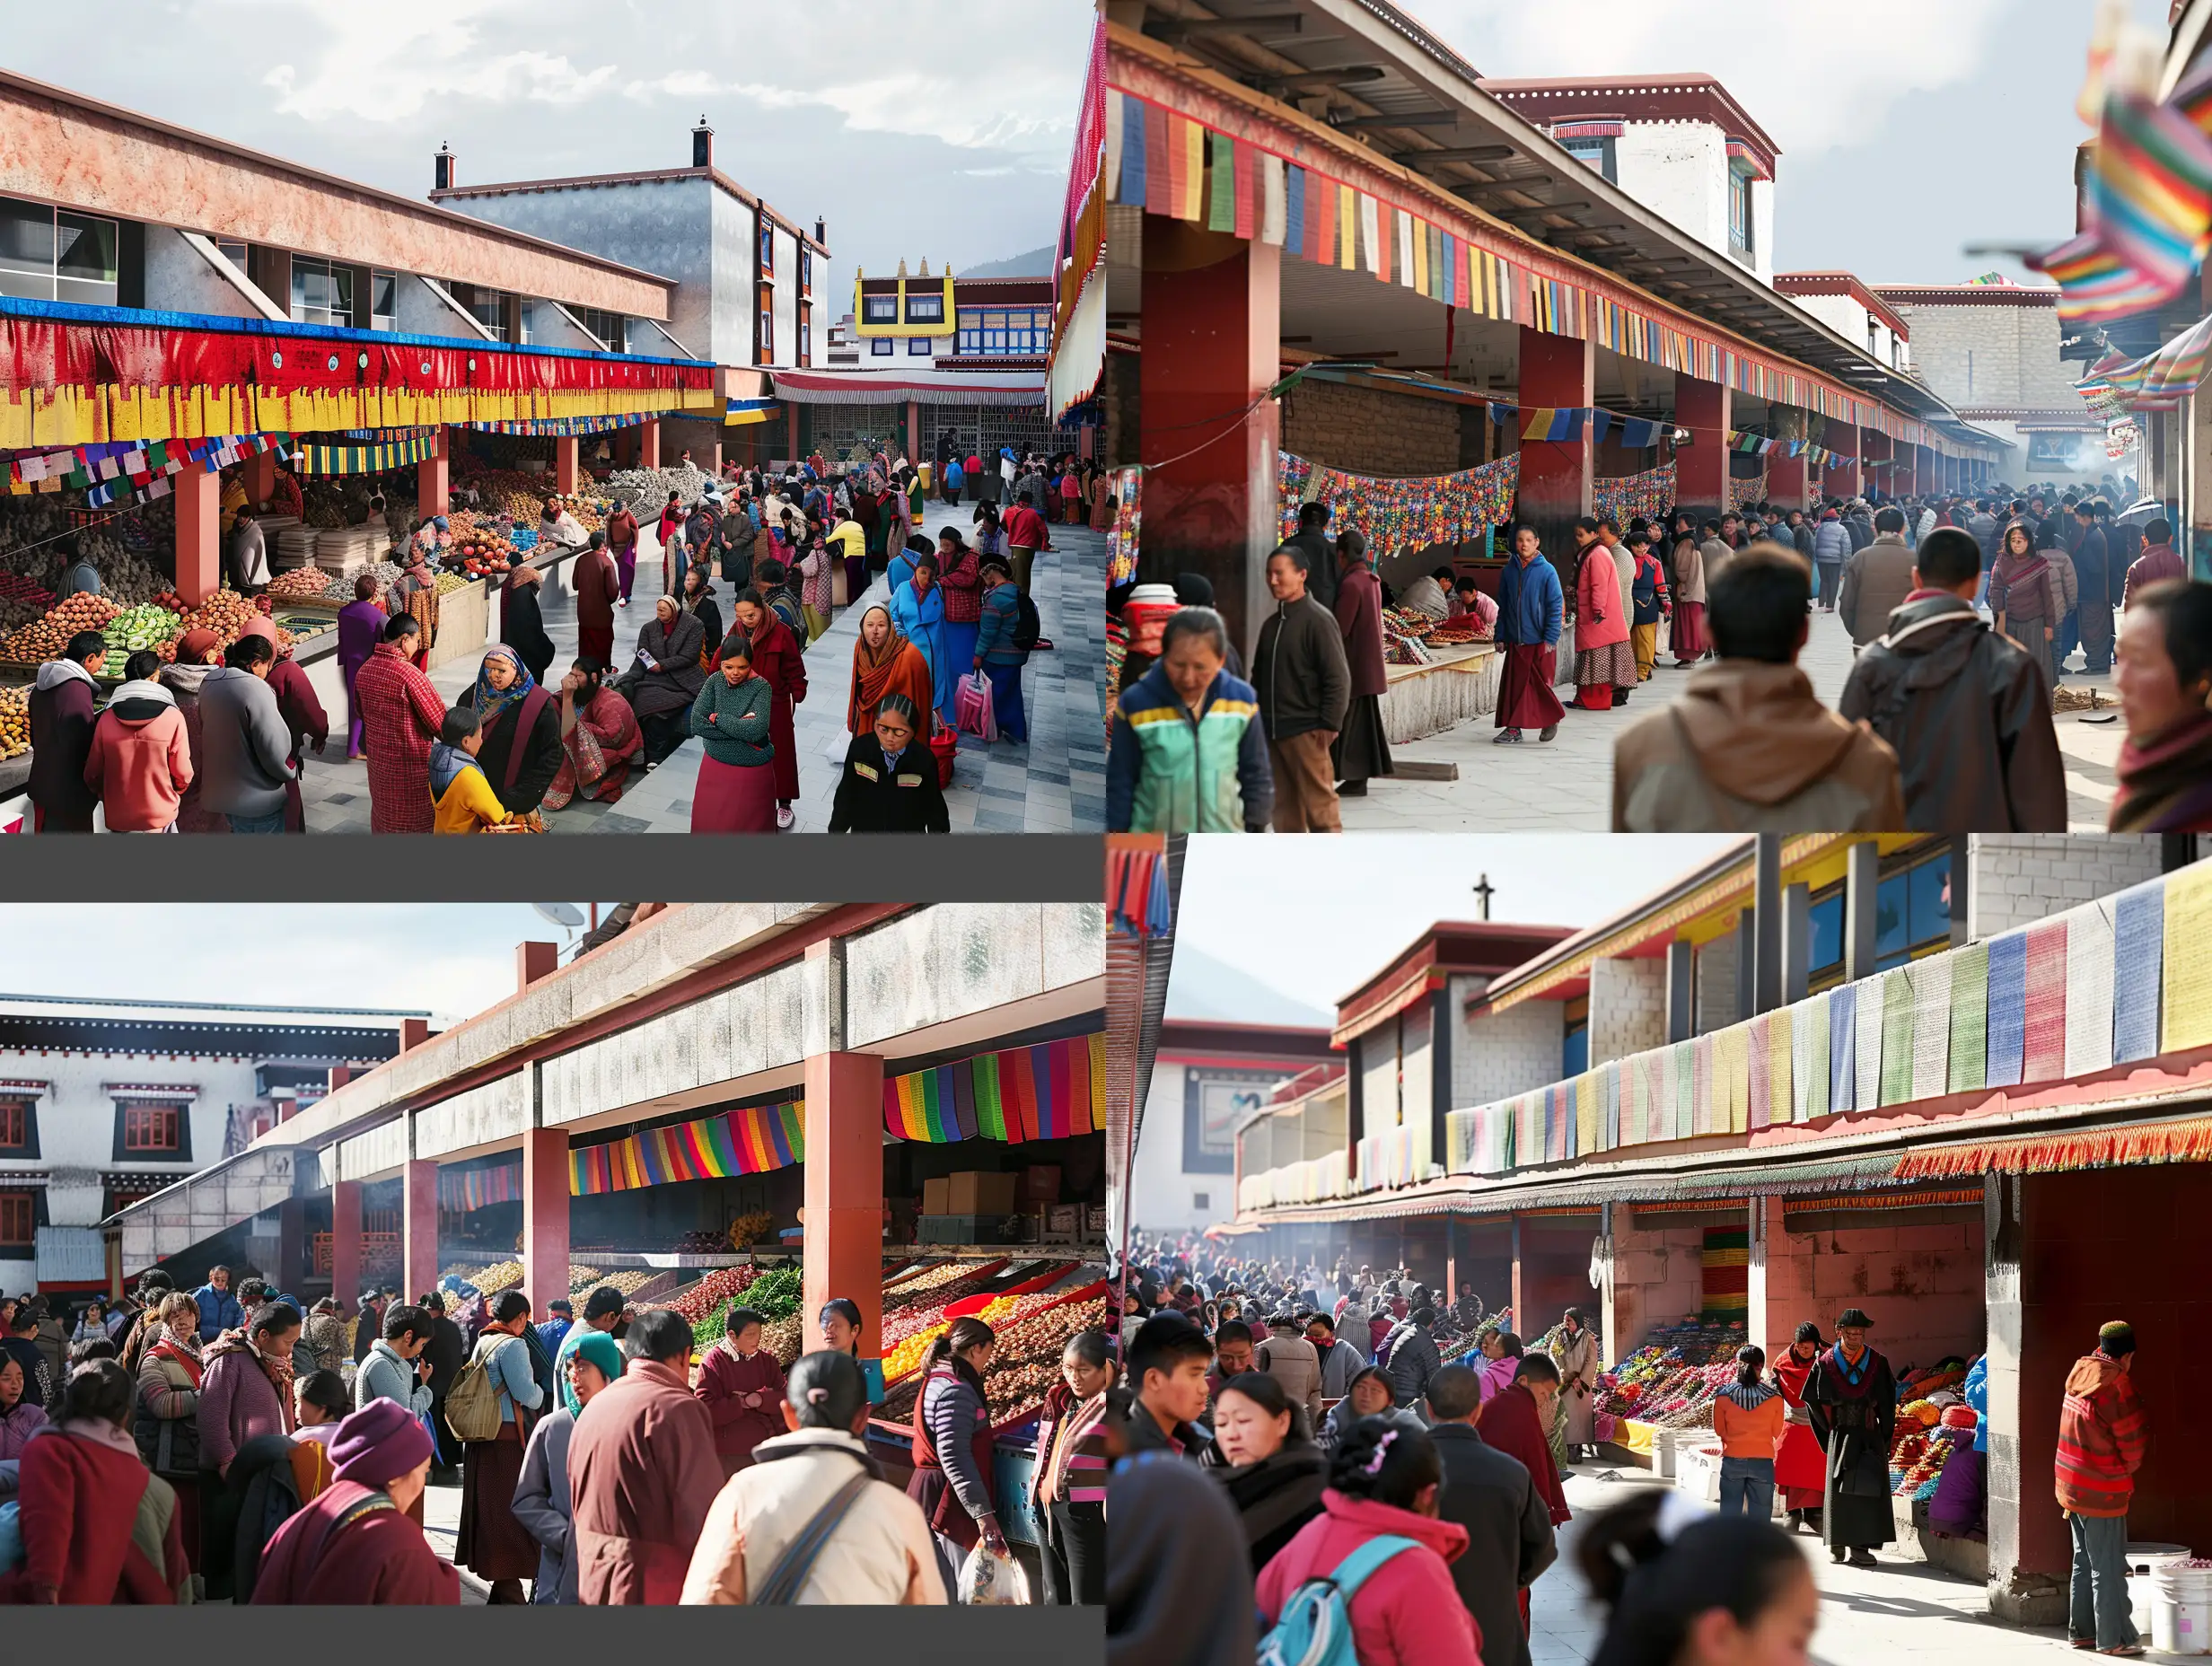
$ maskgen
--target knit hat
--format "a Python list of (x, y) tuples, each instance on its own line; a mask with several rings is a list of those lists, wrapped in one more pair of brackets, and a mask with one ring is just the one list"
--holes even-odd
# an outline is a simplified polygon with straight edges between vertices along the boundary
[(433, 1455), (433, 1441), (422, 1424), (396, 1401), (379, 1398), (340, 1421), (329, 1444), (336, 1478), (372, 1486), (382, 1486), (426, 1463)]
[(2100, 1350), (2116, 1359), (2131, 1353), (2135, 1350), (2135, 1340), (2131, 1323), (2117, 1320), (2102, 1324), (2098, 1331)]
[(200, 627), (184, 634), (178, 644), (177, 659), (190, 665), (203, 663), (206, 653), (219, 646), (221, 638), (213, 631)]

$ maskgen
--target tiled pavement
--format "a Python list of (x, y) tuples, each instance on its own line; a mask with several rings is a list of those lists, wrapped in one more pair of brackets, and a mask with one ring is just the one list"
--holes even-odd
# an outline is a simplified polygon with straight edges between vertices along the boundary
[[(1095, 833), (1104, 827), (1103, 652), (1104, 536), (1086, 529), (1054, 527), (1055, 551), (1038, 557), (1031, 581), (1044, 634), (1056, 646), (1032, 654), (1024, 673), (1024, 701), (1031, 734), (1026, 744), (961, 736), (954, 783), (945, 794), (953, 831)], [(842, 736), (854, 644), (864, 606), (884, 594), (880, 578), (860, 604), (842, 610), (806, 654), (811, 695), (794, 713), (802, 788), (794, 831), (825, 831), (844, 750), (831, 745)], [(551, 833), (688, 832), (701, 743), (689, 741), (610, 806), (580, 799), (545, 820)], [(310, 832), (361, 833), (370, 830), (366, 766), (343, 762), (335, 736), (328, 758), (307, 758), (303, 791)], [(564, 573), (562, 593), (544, 600), (545, 624), (557, 649), (555, 669), (565, 668), (576, 650), (575, 614)], [(472, 684), (479, 658), (470, 655), (432, 671), (432, 680), (450, 703)], [(641, 583), (629, 609), (618, 611), (616, 635), (619, 653), (653, 616), (641, 566)], [(335, 723), (344, 709), (343, 694), (331, 698), (325, 666), (316, 681)], [(715, 598), (728, 619), (732, 588), (717, 579)]]
[[(1376, 779), (1365, 799), (1342, 802), (1347, 831), (1606, 831), (1611, 827), (1613, 747), (1627, 723), (1678, 695), (1693, 672), (1673, 669), (1663, 653), (1657, 671), (1624, 707), (1599, 714), (1569, 709), (1554, 742), (1540, 745), (1532, 732), (1518, 747), (1496, 746), (1494, 719), (1482, 715), (1441, 735), (1392, 749), (1394, 758), (1456, 764), (1460, 778), (1452, 782)], [(2096, 831), (2105, 827), (2123, 733), (2118, 722), (2088, 723), (2071, 712), (2057, 715), (2057, 732), (2066, 764), (2073, 831)], [(1802, 665), (1811, 677), (1819, 697), (1832, 707), (1840, 697), (1854, 656), (1848, 635), (1837, 615), (1815, 611)], [(2111, 699), (2111, 678), (2087, 679), (2081, 671), (2078, 650), (2066, 686), (2097, 688)]]

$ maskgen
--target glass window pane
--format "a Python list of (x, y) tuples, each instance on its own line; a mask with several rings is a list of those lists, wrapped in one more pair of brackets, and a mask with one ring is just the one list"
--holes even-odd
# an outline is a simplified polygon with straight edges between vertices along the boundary
[(1845, 898), (1840, 892), (1813, 905), (1810, 910), (1809, 969), (1813, 973), (1841, 962), (1844, 953), (1844, 928)]
[(1892, 955), (1903, 953), (1909, 947), (1908, 875), (1899, 874), (1881, 881), (1877, 885), (1875, 950), (1879, 964)]
[(19, 298), (51, 300), (54, 296), (53, 277), (55, 234), (53, 210), (41, 206), (0, 199), (0, 294)]
[(396, 274), (386, 272), (374, 272), (372, 276), (373, 314), (380, 319), (396, 317), (398, 283)]
[(1007, 326), (1007, 314), (1002, 311), (993, 311), (984, 313), (984, 323), (987, 328), (1002, 329)]
[(1949, 897), (1950, 859), (1948, 853), (1913, 868), (1908, 876), (1909, 882), (1910, 942), (1917, 946), (1949, 935), (1951, 923)]
[(1910, 958), (1909, 952), (1900, 952), (1879, 958), (1876, 963), (1876, 970), (1886, 971), (1909, 964)]
[(1584, 1073), (1588, 1068), (1588, 1032), (1586, 1028), (1580, 1028), (1567, 1032), (1564, 1039), (1562, 1060), (1563, 1075), (1570, 1077)]
[(115, 222), (62, 212), (57, 215), (58, 230), (57, 267), (58, 276), (101, 284), (114, 284), (118, 277), (118, 228)]

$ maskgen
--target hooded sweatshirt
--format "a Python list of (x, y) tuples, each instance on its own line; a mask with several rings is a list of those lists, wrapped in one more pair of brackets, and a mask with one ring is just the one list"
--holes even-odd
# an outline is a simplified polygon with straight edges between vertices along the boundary
[(2076, 1361), (2066, 1381), (2055, 1457), (2055, 1497), (2064, 1512), (2086, 1517), (2125, 1517), (2134, 1491), (2133, 1476), (2146, 1455), (2146, 1425), (2132, 1378), (2116, 1360), (2100, 1351)]
[(1824, 707), (1796, 665), (1725, 658), (1692, 674), (1678, 701), (1634, 723), (1615, 742), (1613, 823), (1614, 831), (1900, 831), (1907, 826), (1896, 755), (1884, 741)]
[(182, 795), (195, 777), (185, 721), (171, 691), (156, 682), (138, 680), (119, 686), (108, 709), (95, 723), (84, 771), (85, 785), (105, 805), (107, 826), (111, 832), (161, 832), (175, 822)]
[(293, 737), (281, 714), (276, 694), (264, 679), (240, 669), (224, 666), (211, 668), (200, 690), (202, 802), (210, 811), (242, 818), (266, 818), (281, 812), (286, 805), (285, 786), (297, 774), (288, 758)]
[(40, 666), (29, 706), (30, 744), (33, 750), (27, 790), (33, 802), (50, 816), (90, 817), (98, 799), (86, 788), (83, 773), (92, 735), (98, 684), (81, 663), (57, 658)]
[(506, 814), (476, 758), (462, 750), (440, 741), (434, 743), (428, 762), (429, 788), (434, 809), (434, 830), (443, 835), (479, 832), (481, 826), (505, 820)]

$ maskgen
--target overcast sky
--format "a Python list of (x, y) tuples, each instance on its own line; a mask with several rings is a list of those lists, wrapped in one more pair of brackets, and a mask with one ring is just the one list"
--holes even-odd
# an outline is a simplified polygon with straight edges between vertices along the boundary
[[(1484, 75), (1532, 76), (1701, 71), (1716, 75), (1780, 148), (1775, 191), (1777, 270), (1845, 268), (1873, 283), (1954, 283), (1993, 268), (2024, 276), (2016, 262), (1962, 254), (1970, 243), (2054, 245), (2073, 234), (2073, 151), (2088, 132), (2072, 112), (2082, 75), (2094, 0), (1850, 0), (1845, 4), (1783, 4), (1783, 0), (1578, 0), (1564, 4), (1502, 4), (1500, 0), (1404, 0)], [(2129, 0), (2139, 21), (2164, 31), (2168, 0)]]
[(312, 908), (272, 904), (145, 906), (88, 902), (0, 907), (0, 981), (10, 994), (148, 1000), (197, 1000), (248, 1004), (429, 1010), (438, 1028), (457, 1022), (515, 993), (515, 945), (525, 939), (568, 943), (582, 934), (563, 932), (522, 904), (445, 905), (339, 902)]
[[(1176, 946), (1194, 948), (1295, 1000), (1332, 1014), (1338, 1000), (1379, 970), (1435, 921), (1480, 918), (1473, 885), (1486, 872), (1493, 887), (1491, 919), (1583, 927), (1641, 900), (1739, 841), (1729, 836), (1363, 835), (1331, 841), (1222, 836), (1192, 839), (1184, 870)], [(1171, 978), (1169, 1010), (1178, 1009), (1185, 963), (1179, 958)]]
[(452, 144), (462, 184), (689, 165), (692, 126), (707, 115), (721, 170), (800, 224), (828, 219), (834, 278), (848, 285), (855, 263), (887, 274), (902, 259), (961, 268), (1014, 256), (1055, 241), (1093, 14), (1086, 0), (99, 0), (96, 22), (84, 8), (10, 4), (0, 62), (8, 69), (408, 196), (427, 193), (439, 144)]

